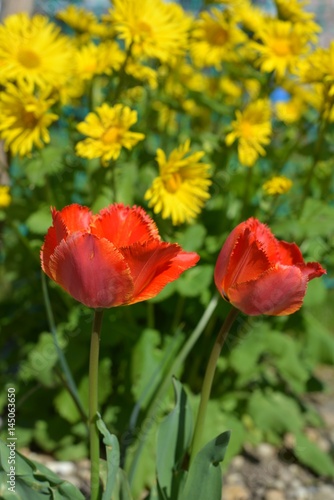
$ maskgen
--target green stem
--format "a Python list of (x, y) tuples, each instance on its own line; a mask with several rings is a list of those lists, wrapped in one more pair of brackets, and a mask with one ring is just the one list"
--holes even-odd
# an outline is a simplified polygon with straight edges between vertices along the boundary
[[(170, 368), (164, 380), (156, 394), (145, 416), (145, 434), (149, 433), (153, 424), (157, 421), (156, 415), (161, 409), (161, 403), (167, 392), (170, 387), (172, 376), (177, 373), (200, 336), (207, 325), (217, 305), (220, 296), (216, 293), (212, 298), (202, 316), (196, 327), (188, 338), (181, 351)], [(147, 441), (144, 435), (141, 435), (141, 439), (139, 440), (130, 465), (128, 478), (130, 486), (133, 484), (137, 473), (137, 468), (142, 451)]]
[(200, 449), (202, 443), (201, 443), (207, 407), (210, 396), (212, 384), (217, 364), (221, 351), (230, 329), (239, 312), (237, 309), (233, 308), (227, 316), (214, 344), (209, 360), (204, 378), (202, 387), (200, 403), (197, 416), (191, 449), (190, 464), (192, 463), (194, 458)]
[(244, 167), (248, 169), (247, 173), (246, 174), (243, 198), (243, 203), (241, 213), (241, 220), (244, 220), (247, 216), (248, 212), (249, 200), (251, 189), (251, 185), (253, 174), (254, 167)]
[(99, 433), (96, 424), (96, 420), (98, 409), (98, 376), (99, 354), (100, 335), (103, 315), (103, 310), (96, 309), (94, 314), (94, 318), (91, 339), (90, 357), (89, 366), (89, 420), (90, 442), (91, 477), (91, 500), (98, 500), (99, 498), (100, 487), (99, 480), (99, 460), (100, 456)]
[(65, 378), (64, 382), (80, 414), (83, 421), (86, 425), (87, 420), (87, 416), (80, 399), (76, 385), (72, 376), (71, 370), (68, 365), (64, 354), (59, 344), (57, 336), (57, 331), (55, 323), (52, 309), (50, 301), (44, 272), (42, 272), (42, 288), (45, 307), (48, 320), (49, 326), (58, 358), (62, 371), (64, 374)]

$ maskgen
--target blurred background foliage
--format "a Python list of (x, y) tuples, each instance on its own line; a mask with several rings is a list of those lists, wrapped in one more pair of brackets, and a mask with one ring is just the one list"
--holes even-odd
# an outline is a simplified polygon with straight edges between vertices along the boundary
[[(138, 448), (144, 457), (134, 474), (133, 489), (137, 493), (154, 482), (156, 427), (173, 403), (172, 383), (168, 397), (156, 400), (161, 386), (216, 293), (213, 282), (213, 270), (218, 253), (230, 230), (251, 215), (269, 224), (277, 238), (298, 243), (306, 260), (319, 261), (327, 270), (327, 277), (310, 282), (303, 309), (289, 317), (239, 318), (230, 335), (216, 374), (206, 425), (206, 440), (227, 429), (233, 430), (226, 463), (247, 444), (255, 444), (265, 441), (280, 446), (285, 435), (292, 432), (297, 442), (293, 451), (297, 459), (321, 475), (334, 476), (334, 459), (305, 437), (304, 428), (324, 425), (320, 417), (305, 395), (327, 389), (317, 374), (317, 366), (334, 364), (333, 308), (334, 288), (333, 119), (332, 70), (325, 65), (318, 81), (312, 81), (292, 64), (266, 71), (261, 62), (261, 48), (250, 45), (267, 43), (236, 9), (237, 1), (201, 4), (202, 10), (217, 8), (243, 35), (233, 48), (236, 60), (225, 55), (209, 66), (188, 52), (176, 61), (141, 56), (140, 64), (152, 71), (152, 82), (141, 74), (125, 70), (128, 61), (123, 41), (118, 38), (110, 20), (97, 22), (106, 28), (106, 38), (117, 42), (123, 54), (122, 65), (81, 78), (82, 91), (64, 101), (54, 96), (51, 110), (60, 118), (49, 126), (50, 142), (18, 156), (1, 133), (7, 147), (8, 179), (11, 201), (1, 207), (0, 342), (0, 385), (17, 387), (17, 433), (19, 446), (50, 453), (59, 459), (74, 460), (87, 456), (86, 426), (70, 395), (58, 361), (42, 287), (39, 252), (51, 220), (50, 205), (59, 209), (73, 202), (89, 206), (94, 212), (114, 201), (141, 205), (154, 217), (163, 238), (200, 254), (201, 262), (151, 301), (106, 311), (102, 334), (100, 370), (100, 405), (105, 423), (120, 439), (125, 467), (132, 469)], [(190, 222), (173, 225), (171, 220), (153, 212), (144, 196), (160, 172), (155, 158), (158, 147), (168, 154), (189, 139), (192, 152), (203, 151), (203, 162), (210, 165), (210, 196), (200, 214)], [(122, 149), (120, 156), (105, 169), (99, 159), (81, 158), (74, 147), (82, 138), (76, 125), (104, 101), (113, 106), (117, 101), (137, 111), (139, 117), (134, 129), (146, 138), (130, 150)], [(52, 308), (58, 341), (65, 354), (85, 408), (88, 395), (88, 360), (92, 312), (74, 301), (48, 279), (47, 288)], [(238, 111), (259, 100), (268, 100), (270, 131), (262, 152), (250, 166), (243, 164), (237, 142), (226, 144)], [(198, 403), (202, 380), (213, 340), (230, 307), (221, 298), (197, 343), (174, 375), (183, 381), (194, 409)], [(56, 23), (72, 42), (74, 51), (91, 42), (99, 46), (105, 39), (53, 17), (50, 22)], [(259, 22), (267, 23), (267, 16), (284, 19), (284, 11), (273, 1), (269, 13), (249, 3)], [(317, 50), (316, 29), (310, 25), (305, 54), (299, 56), (307, 65)], [(290, 180), (281, 191), (273, 176)], [(0, 411), (6, 406), (6, 391), (0, 393)], [(9, 82), (1, 75), (2, 93), (7, 93)], [(55, 15), (66, 3), (55, 2)], [(319, 55), (325, 61), (332, 48)], [(270, 180), (273, 193), (263, 185)], [(277, 106), (285, 103), (285, 112)]]

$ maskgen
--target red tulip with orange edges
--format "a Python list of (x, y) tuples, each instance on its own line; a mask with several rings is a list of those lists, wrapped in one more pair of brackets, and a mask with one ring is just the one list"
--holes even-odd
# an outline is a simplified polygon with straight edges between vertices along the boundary
[(298, 310), (302, 305), (309, 281), (326, 273), (320, 264), (316, 262), (305, 263), (300, 250), (296, 244), (277, 240), (266, 225), (253, 218), (251, 218), (240, 224), (231, 232), (221, 250), (215, 268), (214, 276), (216, 286), (223, 297), (239, 310), (248, 315), (289, 315)]
[(135, 206), (131, 207), (120, 204), (113, 204), (94, 215), (87, 207), (76, 204), (72, 204), (59, 211), (51, 209), (53, 224), (48, 230), (41, 252), (41, 262), (43, 271), (74, 298), (89, 307), (98, 309), (136, 303), (154, 297), (169, 283), (175, 280), (186, 270), (196, 264), (199, 259), (198, 253), (184, 251), (178, 244), (173, 244), (162, 241), (154, 222), (142, 208)]

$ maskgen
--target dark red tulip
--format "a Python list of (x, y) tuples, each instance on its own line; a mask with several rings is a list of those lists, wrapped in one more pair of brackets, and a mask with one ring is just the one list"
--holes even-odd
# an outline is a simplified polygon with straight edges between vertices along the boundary
[(327, 273), (318, 262), (305, 263), (299, 248), (296, 244), (277, 240), (266, 225), (254, 218), (250, 218), (236, 227), (229, 235), (218, 257), (214, 275), (216, 286), (223, 297), (239, 310), (248, 315), (286, 315), (291, 314), (298, 310), (302, 305), (308, 281)]

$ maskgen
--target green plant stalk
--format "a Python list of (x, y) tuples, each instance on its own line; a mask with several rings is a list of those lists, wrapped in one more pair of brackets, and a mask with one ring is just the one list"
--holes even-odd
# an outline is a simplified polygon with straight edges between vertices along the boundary
[(99, 478), (99, 461), (100, 457), (99, 432), (96, 423), (98, 408), (98, 379), (99, 357), (100, 334), (102, 325), (103, 311), (102, 309), (95, 309), (91, 339), (89, 367), (89, 423), (90, 445), (91, 475), (91, 500), (98, 500), (99, 498), (100, 487)]
[[(200, 336), (207, 325), (217, 305), (219, 299), (219, 295), (215, 294), (209, 303), (196, 327), (191, 334), (170, 368), (164, 380), (156, 394), (145, 416), (145, 433), (148, 433), (156, 420), (156, 416), (161, 407), (161, 401), (165, 396), (171, 384), (172, 376), (177, 373)], [(130, 486), (133, 484), (137, 473), (137, 469), (141, 453), (147, 440), (142, 436), (134, 453), (129, 470), (128, 478)]]
[(47, 288), (46, 279), (43, 271), (41, 274), (42, 285), (42, 289), (45, 307), (48, 320), (49, 326), (58, 358), (61, 368), (65, 378), (65, 384), (80, 414), (82, 419), (85, 424), (87, 423), (87, 414), (82, 405), (78, 391), (70, 369), (67, 363), (64, 353), (59, 344), (57, 336), (57, 331), (55, 323), (52, 309)]
[(236, 308), (233, 307), (226, 318), (221, 329), (220, 330), (212, 350), (207, 367), (203, 382), (199, 407), (194, 431), (191, 449), (190, 462), (190, 466), (201, 447), (201, 443), (204, 426), (207, 407), (210, 396), (212, 384), (217, 364), (221, 351), (230, 329), (239, 312)]

